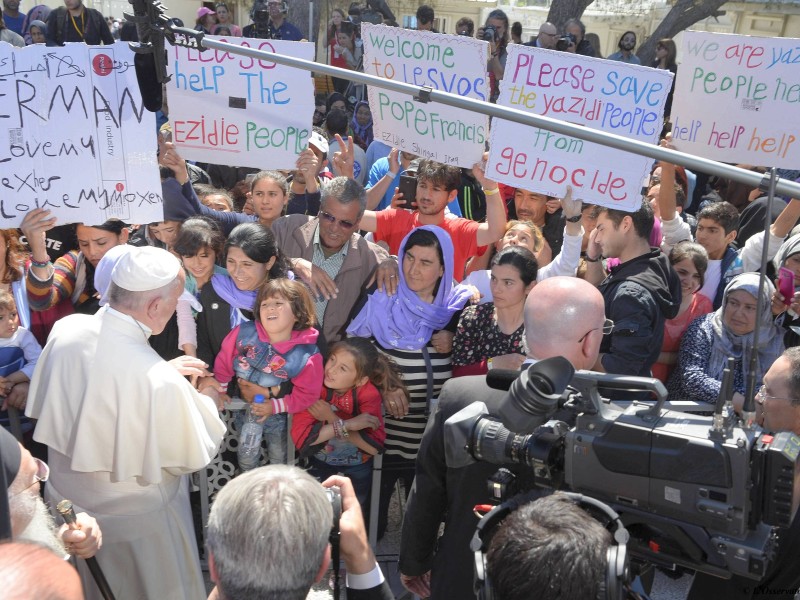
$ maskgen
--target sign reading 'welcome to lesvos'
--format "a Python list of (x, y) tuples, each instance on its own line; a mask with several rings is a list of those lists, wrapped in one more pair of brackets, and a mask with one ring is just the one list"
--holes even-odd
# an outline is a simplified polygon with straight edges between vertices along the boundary
[(689, 31), (683, 35), (682, 62), (679, 68), (672, 111), (673, 143), (677, 149), (715, 160), (773, 167), (797, 168), (800, 163), (800, 39), (767, 38)]
[(145, 223), (163, 220), (162, 194), (155, 153), (155, 116), (144, 109), (133, 65), (133, 54), (126, 43), (92, 47), (82, 44), (69, 44), (65, 47), (48, 47), (36, 44), (19, 50), (4, 42), (0, 46), (0, 120), (3, 130), (0, 134), (0, 228), (16, 227), (30, 210), (41, 207), (50, 210), (60, 223), (82, 222), (88, 225), (100, 224), (113, 217), (132, 223)]
[[(550, 117), (642, 141), (657, 143), (662, 127), (665, 100), (671, 86), (672, 74), (666, 71), (586, 57), (574, 54), (511, 44), (500, 91), (499, 105)], [(652, 163), (651, 159), (545, 130), (498, 119), (493, 121), (487, 174), (490, 178), (512, 186), (561, 198), (570, 184), (576, 196), (587, 202), (629, 211), (637, 209), (641, 201), (641, 187)]]
[[(168, 92), (174, 143), (184, 158), (217, 164), (269, 169), (292, 169), (310, 137), (314, 103), (313, 81), (307, 72), (267, 61), (245, 57), (219, 50), (197, 50), (174, 46), (170, 48), (169, 72), (172, 77)], [(239, 38), (217, 38), (213, 39), (313, 61), (314, 47), (311, 43)]]
[[(364, 72), (384, 78), (480, 100), (488, 100), (489, 90), (486, 70), (488, 50), (488, 43), (470, 37), (430, 33), (362, 23), (362, 38), (364, 45)], [(481, 159), (488, 133), (488, 116), (436, 103), (424, 103), (415, 101), (408, 95), (370, 86), (368, 90), (369, 102), (373, 114), (375, 138), (393, 147), (440, 162), (469, 168)]]

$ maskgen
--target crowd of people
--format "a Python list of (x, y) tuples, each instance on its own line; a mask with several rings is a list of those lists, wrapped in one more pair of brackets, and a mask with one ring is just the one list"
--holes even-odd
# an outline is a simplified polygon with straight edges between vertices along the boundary
[[(759, 230), (768, 202), (762, 192), (664, 162), (656, 163), (636, 212), (583, 203), (580, 190), (569, 188), (561, 199), (488, 179), (484, 161), (467, 170), (425, 159), (374, 139), (371, 106), (342, 78), (332, 93), (316, 97), (311, 138), (291, 171), (187, 162), (171, 142), (167, 106), (152, 144), (158, 147), (165, 219), (152, 223), (60, 223), (44, 208), (29, 211), (18, 229), (0, 229), (0, 418), (24, 445), (0, 431), (0, 450), (17, 553), (36, 555), (24, 541), (41, 543), (60, 556), (97, 559), (119, 598), (204, 598), (188, 474), (207, 467), (220, 474), (211, 485), (214, 503), (208, 523), (208, 563), (217, 598), (302, 598), (329, 565), (327, 538), (332, 517), (323, 486), (342, 491), (341, 544), (350, 598), (392, 598), (366, 539), (365, 522), (376, 522), (379, 539), (387, 530), (390, 499), (399, 481), (407, 498), (400, 551), (401, 581), (422, 598), (474, 598), (470, 541), (475, 527), (474, 506), (487, 503), (485, 481), (496, 467), (480, 463), (459, 470), (447, 466), (443, 430), (446, 419), (476, 399), (495, 410), (506, 394), (486, 386), (491, 369), (522, 371), (547, 358), (562, 356), (576, 369), (659, 378), (673, 400), (694, 400), (699, 412), (711, 412), (720, 392), (723, 371), (733, 358), (733, 406), (742, 410), (749, 375), (755, 375), (759, 420), (772, 430), (800, 431), (800, 387), (793, 372), (800, 333), (800, 199), (777, 199), (769, 230)], [(21, 16), (17, 0), (3, 0), (5, 27), (33, 43), (112, 43), (112, 27), (98, 12), (72, 0), (51, 11), (40, 6)], [(211, 34), (301, 39), (279, 1), (254, 4), (250, 24), (239, 31), (225, 2), (198, 9), (196, 28)], [(495, 9), (479, 28), (466, 17), (456, 24), (458, 35), (475, 35), (491, 44), (487, 68), (496, 100), (509, 43), (523, 43), (503, 12)], [(487, 548), (487, 568), (498, 598), (520, 598), (520, 569), (506, 553), (537, 527), (509, 525), (502, 530), (503, 547)], [(359, 70), (362, 54), (357, 11), (335, 10), (326, 35), (331, 65)], [(602, 572), (609, 535), (575, 516), (571, 502), (560, 497), (514, 517), (547, 528), (547, 515), (557, 509), (593, 536), (586, 572)], [(561, 30), (545, 22), (530, 45), (595, 56), (599, 54), (579, 20), (570, 19)], [(47, 481), (43, 496), (51, 506), (70, 498), (79, 514), (76, 527), (56, 529), (39, 495), (39, 483)], [(553, 598), (597, 597), (597, 584), (568, 578), (575, 587), (542, 577)], [(764, 575), (769, 585), (788, 587), (796, 570), (781, 548), (777, 567)], [(675, 71), (675, 43), (661, 39), (654, 67)], [(612, 60), (635, 63), (636, 34), (626, 31)], [(378, 454), (383, 466), (377, 514), (371, 513), (372, 476)], [(77, 561), (86, 598), (101, 597), (83, 561)], [(434, 31), (434, 10), (422, 5), (416, 15), (418, 29)], [(758, 285), (762, 252), (769, 256), (766, 285)], [(786, 272), (793, 290), (771, 284)], [(299, 462), (308, 472), (277, 465)], [(739, 589), (725, 597), (751, 598)], [(670, 146), (668, 120), (662, 145)], [(556, 564), (556, 554), (536, 559)]]

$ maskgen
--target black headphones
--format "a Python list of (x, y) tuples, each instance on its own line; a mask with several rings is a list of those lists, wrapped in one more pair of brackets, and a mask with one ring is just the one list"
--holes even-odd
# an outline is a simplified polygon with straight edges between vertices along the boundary
[[(603, 502), (581, 494), (568, 492), (559, 492), (577, 504), (594, 508), (606, 515), (614, 526), (613, 539), (607, 550), (607, 566), (604, 580), (598, 588), (597, 600), (624, 600), (626, 596), (626, 584), (630, 583), (630, 573), (627, 549), (629, 534), (617, 513)], [(481, 519), (469, 547), (474, 552), (475, 590), (479, 600), (496, 600), (487, 569), (486, 557), (490, 540), (494, 531), (507, 516), (519, 507), (541, 497), (541, 490), (518, 496), (494, 508)]]

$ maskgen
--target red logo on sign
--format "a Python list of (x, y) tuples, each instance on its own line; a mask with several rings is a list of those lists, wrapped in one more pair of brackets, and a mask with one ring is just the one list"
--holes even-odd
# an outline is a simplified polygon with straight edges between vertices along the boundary
[(124, 184), (120, 182), (116, 184), (115, 188), (117, 192), (122, 192), (124, 189)]
[(96, 74), (100, 76), (106, 76), (112, 73), (113, 67), (113, 61), (107, 54), (97, 54), (94, 58), (92, 62), (93, 69)]

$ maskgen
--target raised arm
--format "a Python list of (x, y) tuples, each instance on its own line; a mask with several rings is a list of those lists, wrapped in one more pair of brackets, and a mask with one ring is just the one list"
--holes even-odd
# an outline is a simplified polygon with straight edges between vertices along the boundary
[(485, 174), (485, 166), (489, 154), (484, 152), (483, 161), (475, 164), (472, 171), (474, 177), (482, 187), (487, 201), (486, 216), (486, 222), (480, 224), (477, 233), (477, 242), (479, 246), (484, 246), (499, 240), (504, 234), (506, 223), (506, 214), (502, 196), (497, 183), (487, 178)]

